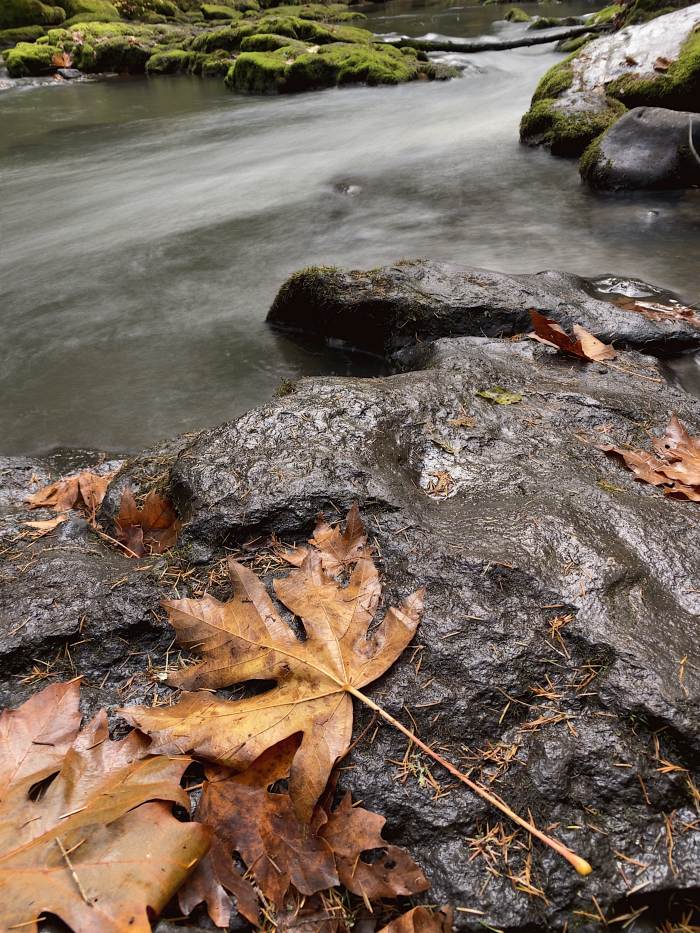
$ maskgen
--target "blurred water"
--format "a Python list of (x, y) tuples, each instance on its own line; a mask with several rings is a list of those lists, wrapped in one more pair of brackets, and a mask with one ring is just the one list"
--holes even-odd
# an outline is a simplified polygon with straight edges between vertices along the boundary
[[(559, 58), (550, 46), (461, 57), (471, 67), (459, 81), (375, 89), (355, 88), (281, 98), (233, 97), (219, 82), (193, 79), (120, 80), (13, 90), (0, 94), (0, 314), (2, 354), (0, 377), (0, 451), (35, 453), (59, 444), (133, 450), (163, 437), (228, 419), (269, 397), (282, 379), (323, 372), (371, 374), (378, 366), (365, 358), (305, 348), (266, 329), (263, 319), (279, 285), (295, 269), (320, 262), (370, 267), (405, 256), (426, 256), (516, 272), (558, 268), (585, 274), (612, 272), (649, 279), (697, 300), (700, 192), (603, 197), (589, 193), (579, 183), (574, 164), (518, 146), (517, 125), (539, 76)], [(396, 1), (370, 12), (376, 31), (462, 35), (523, 28), (491, 21), (503, 13), (493, 7), (453, 7)], [(592, 7), (581, 3), (556, 6), (557, 15)]]

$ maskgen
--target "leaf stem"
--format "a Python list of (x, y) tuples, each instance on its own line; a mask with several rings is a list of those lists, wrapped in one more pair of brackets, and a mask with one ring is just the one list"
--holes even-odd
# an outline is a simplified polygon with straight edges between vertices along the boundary
[(410, 730), (381, 707), (350, 684), (344, 684), (344, 689), (377, 713), (387, 722), (402, 733), (427, 755), (443, 767), (452, 775), (466, 785), (475, 793), (503, 813), (510, 819), (562, 856), (571, 864), (580, 875), (585, 876), (591, 873), (592, 869), (588, 862), (574, 853), (562, 843), (539, 830), (534, 824), (521, 817), (499, 798), (482, 785), (472, 780), (448, 761), (433, 750)]

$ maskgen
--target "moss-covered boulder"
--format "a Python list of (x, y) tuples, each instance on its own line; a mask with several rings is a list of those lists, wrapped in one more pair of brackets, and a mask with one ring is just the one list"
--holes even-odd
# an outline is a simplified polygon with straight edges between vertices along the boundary
[(191, 66), (196, 60), (197, 54), (180, 49), (173, 49), (165, 51), (153, 53), (146, 63), (146, 72), (149, 76), (156, 75), (186, 73), (191, 71)]
[(20, 42), (34, 42), (45, 34), (43, 26), (33, 25), (31, 26), (18, 27), (10, 29), (0, 30), (0, 50), (13, 47)]
[(527, 144), (548, 146), (555, 155), (580, 155), (588, 145), (630, 107), (657, 106), (680, 110), (698, 110), (700, 106), (700, 3), (657, 18), (643, 25), (625, 27), (617, 32), (591, 41), (547, 72), (534, 93), (530, 109), (521, 120), (520, 140)]
[(293, 40), (288, 37), (284, 36), (266, 33), (262, 33), (246, 37), (242, 41), (240, 47), (243, 52), (267, 52), (276, 51), (286, 47), (301, 52), (306, 51), (307, 47), (305, 44), (297, 40)]
[(61, 6), (65, 9), (66, 16), (69, 20), (87, 16), (92, 20), (104, 22), (117, 21), (120, 19), (120, 15), (115, 6), (108, 0), (61, 0)]
[(10, 78), (20, 78), (30, 76), (39, 76), (50, 73), (54, 69), (53, 58), (61, 51), (58, 47), (46, 44), (20, 42), (6, 53), (5, 62)]
[(520, 7), (511, 7), (506, 13), (504, 17), (506, 21), (519, 23), (530, 22), (532, 17)]
[(32, 25), (51, 26), (65, 21), (66, 15), (62, 6), (46, 4), (38, 0), (1, 0), (0, 5), (0, 29), (6, 29)]
[(365, 84), (370, 85), (395, 84), (420, 78), (432, 79), (452, 76), (452, 72), (442, 70), (431, 62), (423, 62), (416, 54), (403, 54), (400, 50), (384, 45), (333, 43), (307, 49), (298, 41), (292, 45), (286, 45), (274, 51), (244, 52), (239, 55), (227, 74), (226, 85), (233, 90), (248, 93), (292, 93), (351, 84)]
[(645, 23), (657, 17), (691, 5), (696, 1), (694, 0), (625, 0), (621, 5), (620, 19), (624, 25), (635, 25)]
[(205, 20), (233, 20), (240, 19), (242, 14), (233, 8), (214, 4), (202, 4), (201, 9), (202, 14)]

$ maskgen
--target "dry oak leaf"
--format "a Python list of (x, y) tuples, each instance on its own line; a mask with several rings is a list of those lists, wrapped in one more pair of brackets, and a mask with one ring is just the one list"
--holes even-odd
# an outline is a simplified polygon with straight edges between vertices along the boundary
[[(288, 775), (300, 738), (295, 735), (264, 753), (252, 766), (239, 775), (215, 766), (209, 769), (195, 817), (210, 827), (213, 833), (212, 848), (178, 896), (183, 914), (189, 914), (196, 905), (205, 900), (212, 920), (219, 926), (228, 926), (230, 915), (225, 889), (237, 897), (239, 913), (255, 924), (259, 919), (255, 893), (252, 917), (246, 891), (241, 889), (241, 882), (253, 890), (235, 868), (230, 854), (237, 851), (260, 891), (280, 912), (291, 887), (306, 897), (340, 884), (369, 902), (380, 899), (415, 894), (429, 889), (429, 884), (419, 867), (404, 849), (390, 845), (381, 837), (384, 817), (353, 805), (348, 793), (333, 812), (330, 808), (330, 794), (326, 793), (313, 813), (310, 826), (303, 824), (294, 812), (288, 793), (271, 793), (268, 787)], [(360, 858), (369, 850), (381, 850), (370, 864)]]
[[(349, 749), (353, 718), (352, 695), (384, 673), (399, 657), (416, 632), (423, 603), (423, 589), (412, 594), (400, 608), (390, 608), (381, 623), (368, 633), (382, 592), (377, 569), (370, 557), (357, 560), (346, 587), (323, 569), (321, 552), (312, 544), (301, 566), (273, 582), (277, 599), (303, 623), (307, 639), (301, 640), (282, 618), (256, 574), (231, 559), (227, 564), (233, 588), (232, 598), (225, 604), (210, 596), (164, 602), (180, 644), (198, 652), (203, 660), (170, 676), (168, 683), (189, 690), (205, 688), (207, 692), (185, 693), (179, 702), (163, 708), (128, 707), (121, 712), (128, 720), (153, 738), (153, 749), (173, 753), (195, 752), (200, 756), (238, 770), (246, 768), (267, 749), (296, 733), (304, 735), (291, 765), (289, 789), (296, 812), (306, 823), (327, 783), (334, 762)], [(216, 698), (209, 691), (257, 680), (276, 681), (276, 686), (265, 693), (235, 701)]]
[(136, 556), (142, 557), (149, 553), (156, 554), (163, 553), (175, 545), (182, 524), (169, 502), (154, 491), (148, 493), (141, 508), (137, 504), (130, 488), (127, 488), (122, 495), (118, 514), (115, 518), (116, 534), (117, 540)]
[(416, 907), (397, 918), (381, 929), (380, 933), (451, 933), (453, 926), (453, 912), (451, 908), (445, 907), (435, 911), (425, 907)]
[(559, 324), (549, 319), (534, 309), (530, 309), (529, 313), (535, 333), (530, 335), (531, 338), (588, 361), (596, 362), (615, 359), (617, 354), (612, 346), (605, 344), (578, 324), (573, 325), (573, 337), (568, 335)]
[[(208, 848), (209, 834), (203, 827), (178, 821), (172, 814), (172, 801), (188, 807), (189, 799), (178, 783), (189, 761), (150, 755), (147, 740), (135, 732), (120, 742), (108, 740), (106, 712), (102, 711), (79, 733), (78, 681), (48, 686), (16, 710), (2, 712), (0, 726), (0, 932), (18, 928), (35, 933), (43, 911), (54, 914), (79, 933), (147, 933), (151, 928), (149, 916), (159, 912), (186, 878), (193, 866)], [(51, 783), (37, 794), (36, 785), (55, 775)]]
[(45, 508), (50, 508), (60, 512), (82, 507), (93, 517), (101, 504), (114, 473), (98, 474), (93, 471), (85, 470), (74, 476), (67, 477), (42, 488), (26, 499), (30, 509)]
[(635, 473), (636, 478), (655, 486), (662, 487), (666, 495), (700, 502), (700, 436), (692, 436), (674, 414), (663, 436), (653, 439), (652, 444), (658, 456), (644, 450), (623, 448), (612, 445), (601, 445), (600, 449), (607, 453), (620, 457), (628, 468)]

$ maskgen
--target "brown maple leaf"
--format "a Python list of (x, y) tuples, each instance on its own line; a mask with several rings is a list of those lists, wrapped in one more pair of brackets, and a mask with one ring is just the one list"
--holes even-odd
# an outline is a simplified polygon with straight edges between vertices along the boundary
[(679, 320), (684, 321), (692, 326), (700, 328), (700, 315), (697, 309), (680, 303), (671, 299), (667, 303), (657, 302), (645, 299), (636, 299), (620, 295), (609, 295), (606, 300), (620, 307), (624, 310), (639, 313), (652, 321), (671, 320)]
[(663, 436), (652, 440), (652, 445), (658, 456), (644, 450), (607, 445), (601, 445), (600, 449), (609, 454), (620, 457), (637, 479), (658, 487), (662, 487), (665, 495), (696, 501), (700, 501), (700, 436), (691, 436), (677, 416), (673, 415)]
[(617, 355), (612, 346), (605, 344), (578, 324), (573, 325), (573, 337), (567, 334), (560, 325), (546, 317), (534, 309), (529, 312), (535, 333), (530, 335), (531, 338), (588, 361), (597, 362), (615, 359)]
[(49, 508), (59, 512), (63, 512), (75, 508), (83, 508), (94, 519), (95, 514), (101, 503), (114, 473), (98, 474), (89, 470), (85, 470), (73, 476), (66, 477), (42, 488), (26, 499), (30, 509)]
[[(320, 552), (323, 569), (332, 576), (337, 575), (342, 569), (354, 563), (362, 556), (370, 556), (367, 547), (367, 536), (359, 514), (359, 508), (355, 502), (348, 513), (345, 528), (341, 530), (340, 523), (333, 525), (327, 522), (323, 514), (318, 515), (314, 533), (310, 543)], [(280, 554), (286, 561), (295, 566), (301, 566), (309, 552), (308, 548), (299, 546)]]
[[(387, 844), (380, 833), (386, 819), (353, 804), (348, 793), (334, 811), (330, 808), (330, 793), (325, 793), (308, 826), (300, 821), (286, 792), (271, 793), (268, 787), (288, 775), (300, 738), (295, 735), (264, 753), (249, 769), (237, 775), (216, 766), (209, 769), (195, 818), (211, 828), (213, 836), (212, 848), (178, 896), (184, 915), (204, 900), (212, 920), (225, 928), (231, 919), (225, 889), (237, 897), (239, 912), (253, 923), (259, 923), (257, 901), (252, 885), (243, 879), (233, 863), (231, 852), (238, 852), (262, 895), (281, 912), (291, 890), (308, 897), (339, 884), (367, 902), (424, 892), (430, 886), (422, 872), (404, 848)], [(362, 860), (361, 856), (371, 850), (380, 850), (371, 863)]]
[(154, 491), (149, 492), (140, 508), (137, 504), (130, 488), (127, 488), (122, 495), (118, 514), (115, 518), (116, 534), (117, 539), (133, 555), (142, 557), (149, 553), (160, 555), (175, 545), (182, 524), (169, 502)]
[[(102, 711), (79, 733), (78, 681), (48, 686), (15, 711), (4, 711), (0, 720), (0, 891), (0, 930), (20, 928), (35, 933), (42, 910), (57, 916), (79, 933), (147, 933), (151, 928), (149, 914), (157, 914), (187, 877), (192, 868), (209, 846), (208, 832), (201, 826), (181, 822), (172, 815), (172, 802), (188, 807), (190, 801), (178, 782), (189, 761), (150, 755), (146, 738), (134, 732), (122, 741), (109, 741), (106, 713)], [(52, 782), (37, 792), (37, 785), (56, 774)]]
[[(313, 541), (301, 565), (273, 583), (276, 598), (303, 624), (306, 636), (302, 641), (280, 615), (256, 574), (230, 558), (228, 566), (234, 594), (226, 604), (210, 596), (164, 602), (180, 644), (201, 654), (202, 661), (170, 675), (168, 683), (191, 691), (170, 707), (130, 707), (120, 711), (128, 721), (153, 737), (153, 750), (176, 754), (192, 751), (206, 759), (241, 771), (274, 745), (300, 732), (302, 739), (291, 764), (289, 783), (291, 802), (298, 817), (308, 824), (335, 762), (349, 749), (352, 729), (352, 696), (364, 703), (469, 788), (566, 859), (582, 875), (590, 874), (590, 864), (515, 812), (491, 790), (464, 774), (359, 689), (375, 680), (392, 665), (412, 639), (422, 613), (424, 590), (415, 591), (400, 608), (389, 609), (381, 623), (370, 630), (382, 592), (377, 569), (369, 555), (357, 558), (346, 586), (323, 568), (323, 553)], [(239, 700), (223, 700), (211, 694), (213, 690), (253, 681), (275, 681), (273, 690)]]
[(435, 911), (425, 907), (416, 907), (395, 919), (382, 929), (379, 933), (451, 933), (453, 926), (453, 912), (451, 908), (447, 907)]
[(418, 590), (399, 608), (389, 609), (380, 625), (367, 632), (376, 612), (381, 592), (377, 568), (369, 556), (356, 559), (347, 587), (324, 570), (322, 553), (313, 543), (301, 566), (273, 583), (278, 600), (303, 623), (307, 638), (302, 641), (282, 618), (259, 579), (248, 569), (230, 558), (228, 568), (234, 593), (227, 604), (210, 597), (163, 602), (181, 645), (195, 649), (204, 660), (170, 676), (169, 684), (187, 689), (218, 689), (253, 680), (276, 680), (276, 689), (237, 701), (219, 699), (208, 692), (187, 693), (171, 707), (149, 708), (130, 707), (122, 711), (128, 721), (153, 737), (154, 749), (177, 753), (192, 750), (204, 758), (238, 769), (247, 767), (267, 749), (296, 733), (304, 734), (291, 766), (290, 791), (297, 812), (307, 823), (337, 759), (348, 750), (352, 731), (352, 695), (384, 673), (403, 652), (417, 628), (423, 603), (423, 590)]
[(52, 66), (59, 68), (69, 68), (73, 64), (71, 55), (66, 52), (57, 52), (52, 57)]

